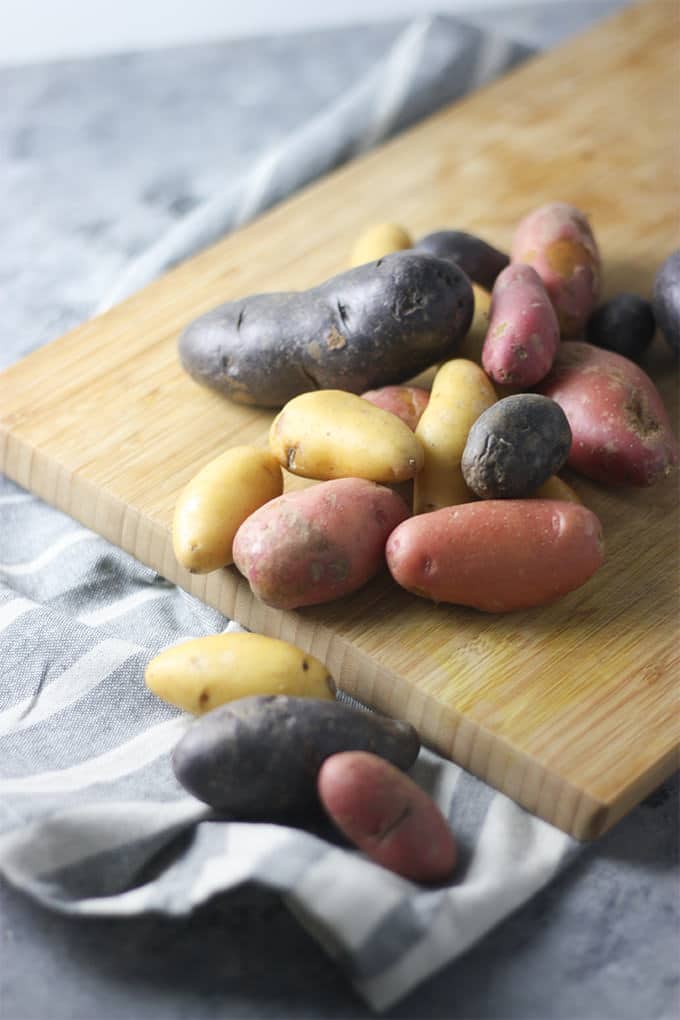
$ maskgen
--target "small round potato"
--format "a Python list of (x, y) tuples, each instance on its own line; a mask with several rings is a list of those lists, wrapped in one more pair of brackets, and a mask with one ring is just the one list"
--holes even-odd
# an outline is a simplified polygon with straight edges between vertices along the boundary
[(406, 230), (398, 224), (388, 222), (371, 226), (360, 235), (352, 250), (350, 262), (351, 266), (356, 267), (380, 259), (386, 255), (412, 247), (412, 239)]
[(328, 480), (353, 477), (384, 483), (402, 482), (414, 477), (423, 465), (423, 451), (420, 443), (409, 427), (393, 414), (373, 405), (360, 397), (340, 390), (321, 390), (301, 395), (288, 402), (272, 423), (269, 438), (270, 450), (279, 463), (296, 475), (319, 480)]
[(284, 695), (322, 699), (335, 699), (335, 685), (324, 664), (299, 648), (285, 641), (251, 633), (225, 633), (190, 640), (166, 649), (150, 661), (146, 669), (145, 680), (147, 687), (162, 700), (193, 714), (202, 714), (228, 702), (245, 697), (264, 695)]
[(180, 495), (175, 508), (173, 523), (173, 549), (178, 562), (192, 573), (206, 573), (233, 563), (232, 547), (235, 534), (241, 524), (253, 511), (283, 492), (283, 479), (281, 469), (275, 458), (266, 450), (248, 446), (238, 446), (229, 450), (205, 466), (188, 484)]
[(652, 342), (656, 328), (655, 319), (651, 304), (636, 294), (623, 292), (615, 295), (596, 309), (588, 322), (587, 329), (587, 339), (590, 344), (612, 351), (637, 362)]
[(556, 402), (534, 393), (523, 393), (503, 398), (481, 414), (470, 430), (461, 461), (463, 476), (468, 487), (482, 499), (518, 499), (530, 495), (564, 465), (571, 447), (572, 435), (566, 415)]

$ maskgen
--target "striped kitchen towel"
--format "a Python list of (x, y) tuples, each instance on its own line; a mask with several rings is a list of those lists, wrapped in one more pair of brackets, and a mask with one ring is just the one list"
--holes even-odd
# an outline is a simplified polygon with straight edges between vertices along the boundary
[[(2, 653), (0, 696), (0, 874), (47, 907), (75, 915), (125, 916), (150, 911), (183, 916), (217, 893), (251, 880), (279, 891), (291, 909), (346, 970), (358, 990), (376, 1010), (385, 1009), (465, 949), (546, 883), (576, 850), (575, 842), (448, 762), (423, 750), (412, 773), (439, 803), (459, 838), (463, 860), (454, 880), (446, 886), (425, 889), (381, 869), (320, 827), (304, 829), (220, 820), (177, 786), (168, 755), (190, 721), (149, 694), (142, 681), (147, 660), (168, 644), (235, 626), (127, 555), (7, 481), (0, 478), (0, 638)], [(135, 262), (102, 302), (104, 307), (145, 283), (157, 273), (325, 171), (504, 70), (526, 54), (522, 48), (444, 17), (409, 25), (379, 66), (334, 104), (261, 160), (250, 174), (195, 211)]]

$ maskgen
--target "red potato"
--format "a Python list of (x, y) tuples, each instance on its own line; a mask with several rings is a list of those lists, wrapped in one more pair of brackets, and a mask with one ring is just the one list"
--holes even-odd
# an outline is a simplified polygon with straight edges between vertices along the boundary
[(393, 385), (367, 391), (360, 396), (374, 405), (399, 417), (414, 432), (424, 410), (428, 403), (430, 394), (426, 389), (414, 386), (401, 386)]
[(237, 531), (233, 546), (234, 563), (249, 582), (254, 594), (262, 601), (277, 608), (288, 609), (325, 602), (343, 596), (363, 586), (384, 564), (384, 546), (391, 531), (410, 514), (405, 501), (391, 489), (362, 479), (344, 478), (321, 483), (300, 491), (290, 492), (270, 501), (249, 517)]
[(318, 774), (317, 784), (319, 797), (329, 816), (346, 837), (378, 864), (406, 878), (420, 882), (443, 881), (450, 877), (457, 861), (457, 846), (451, 830), (435, 802), (407, 776), (390, 763), (371, 753), (360, 751), (348, 751), (333, 755), (325, 760)]
[(599, 298), (601, 282), (601, 263), (598, 248), (586, 217), (575, 207), (563, 202), (551, 202), (533, 211), (520, 222), (514, 235), (511, 252), (511, 262), (531, 265), (541, 278), (555, 309), (563, 338), (575, 338), (582, 334), (586, 324)]
[(604, 550), (601, 525), (596, 515), (581, 505), (559, 500), (506, 500), (480, 501), (443, 509), (411, 518), (398, 526), (389, 538), (386, 549), (388, 567), (397, 583), (416, 594), (434, 601), (468, 606), (489, 612), (507, 612), (551, 603), (585, 583), (603, 562)]
[(678, 459), (678, 450), (671, 423), (661, 397), (652, 381), (640, 367), (621, 355), (579, 341), (562, 344), (551, 372), (536, 390), (554, 400), (562, 407), (574, 436), (567, 463), (576, 471), (606, 484), (648, 486), (670, 474)]
[(502, 385), (534, 386), (549, 372), (560, 342), (559, 326), (555, 312), (541, 279), (531, 266), (513, 263), (499, 274), (493, 289), (488, 330), (482, 350), (482, 364), (486, 373), (495, 382)]

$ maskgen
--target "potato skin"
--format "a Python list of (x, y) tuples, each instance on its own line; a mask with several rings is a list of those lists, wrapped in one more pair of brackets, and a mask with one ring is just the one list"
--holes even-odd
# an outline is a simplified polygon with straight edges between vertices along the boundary
[(224, 633), (186, 641), (166, 649), (148, 663), (145, 674), (146, 685), (156, 696), (177, 707), (196, 715), (201, 715), (225, 703), (244, 697), (262, 695), (284, 695), (335, 700), (335, 685), (325, 666), (317, 659), (286, 641), (251, 633)]
[(232, 547), (235, 534), (239, 526), (256, 509), (283, 492), (283, 476), (279, 464), (269, 451), (250, 446), (236, 446), (204, 466), (182, 491), (176, 503), (172, 529), (173, 549), (178, 562), (192, 573), (206, 573), (233, 563)]
[(524, 500), (489, 500), (466, 504), (411, 518), (398, 526), (389, 538), (386, 549), (388, 566), (395, 580), (407, 590), (434, 601), (468, 606), (487, 612), (497, 613), (549, 604), (584, 584), (603, 562), (604, 551), (601, 526), (597, 517), (585, 507), (564, 501), (528, 499)]
[(502, 385), (532, 386), (541, 380), (550, 369), (560, 342), (560, 331), (556, 315), (541, 279), (531, 266), (515, 263), (503, 271), (496, 280), (492, 294), (488, 329), (482, 352), (482, 366), (492, 380)]
[(415, 243), (414, 250), (425, 252), (440, 258), (448, 259), (460, 267), (471, 281), (490, 291), (499, 273), (508, 266), (510, 260), (508, 256), (477, 236), (463, 231), (453, 230), (440, 230), (424, 236)]
[(287, 403), (272, 423), (269, 435), (269, 448), (274, 457), (291, 472), (302, 477), (324, 480), (352, 477), (385, 483), (403, 482), (415, 476), (422, 466), (423, 454), (421, 444), (409, 427), (396, 416), (355, 395), (338, 390), (324, 390), (300, 395)]
[(662, 333), (676, 357), (680, 357), (680, 248), (669, 255), (659, 268), (655, 277), (653, 295), (653, 307), (657, 322)]
[(247, 579), (255, 595), (262, 601), (277, 608), (288, 609), (325, 602), (343, 596), (363, 586), (384, 564), (384, 547), (390, 532), (409, 515), (408, 507), (402, 498), (390, 489), (359, 479), (342, 479), (319, 484), (303, 490), (287, 493), (258, 510), (240, 527), (234, 542), (234, 558), (236, 566)]
[(652, 381), (640, 367), (622, 356), (582, 342), (573, 341), (562, 345), (551, 372), (537, 389), (557, 402), (565, 412), (573, 434), (573, 441), (568, 460), (569, 466), (584, 475), (609, 485), (649, 486), (670, 474), (678, 459), (678, 450), (671, 423), (661, 397)]
[(563, 338), (573, 338), (581, 335), (599, 297), (601, 282), (601, 264), (599, 252), (592, 232), (585, 215), (573, 206), (563, 202), (551, 202), (533, 211), (520, 222), (513, 237), (510, 261), (528, 264), (533, 267), (541, 278), (555, 309)]
[(227, 303), (192, 322), (178, 340), (181, 365), (193, 378), (238, 402), (278, 408), (298, 394), (320, 389), (340, 389), (359, 394), (371, 388), (404, 382), (439, 360), (451, 356), (468, 329), (473, 311), (472, 291), (466, 276), (452, 262), (405, 250), (337, 275), (319, 286), (305, 292), (262, 294)]
[(558, 404), (548, 398), (532, 393), (523, 393), (503, 398), (481, 414), (471, 427), (461, 459), (462, 475), (468, 487), (482, 499), (520, 498), (528, 496), (563, 466), (569, 454), (572, 439), (571, 432), (566, 416)]
[(617, 353), (634, 361), (638, 361), (652, 342), (655, 333), (656, 325), (652, 306), (640, 296), (630, 293), (622, 293), (615, 295), (596, 309), (587, 324), (587, 339), (589, 343)]
[(558, 476), (554, 475), (532, 492), (528, 498), (560, 500), (581, 505), (582, 501), (574, 489)]
[(412, 239), (407, 231), (396, 223), (387, 222), (370, 226), (359, 236), (352, 250), (350, 261), (351, 267), (356, 267), (381, 258), (389, 254), (412, 247)]
[(367, 400), (375, 406), (396, 415), (414, 432), (431, 395), (425, 388), (414, 386), (386, 386), (376, 389), (367, 391), (361, 395), (362, 399)]
[(465, 359), (457, 358), (444, 363), (439, 369), (434, 379), (429, 403), (416, 429), (416, 435), (422, 443), (424, 454), (424, 464), (414, 481), (414, 513), (418, 514), (469, 501), (474, 498), (463, 478), (461, 460), (470, 429), (481, 414), (494, 404), (497, 398), (494, 388), (481, 367)]
[(491, 304), (491, 297), (490, 293), (478, 285), (473, 283), (474, 308), (473, 319), (469, 330), (457, 350), (456, 357), (467, 359), (481, 366), (482, 362), (482, 354), (484, 343), (489, 327), (489, 316)]
[(437, 805), (412, 779), (381, 758), (364, 751), (345, 751), (325, 759), (318, 776), (319, 797), (328, 815), (346, 837), (378, 864), (406, 878), (420, 882), (443, 881), (450, 877), (457, 859), (457, 848), (452, 832)]
[(324, 760), (331, 755), (345, 750), (364, 750), (383, 757), (399, 768), (409, 768), (416, 759), (420, 744), (417, 732), (410, 724), (349, 707), (338, 702), (281, 696), (243, 698), (221, 707), (197, 720), (181, 739), (172, 754), (172, 765), (177, 779), (190, 793), (220, 811), (236, 817), (273, 819), (314, 809), (318, 804), (316, 789), (317, 774)]

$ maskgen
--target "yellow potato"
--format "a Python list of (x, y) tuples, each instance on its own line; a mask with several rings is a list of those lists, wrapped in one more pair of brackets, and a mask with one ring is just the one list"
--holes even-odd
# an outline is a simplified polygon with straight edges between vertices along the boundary
[(338, 390), (319, 390), (297, 396), (286, 404), (272, 424), (269, 437), (270, 449), (279, 462), (294, 474), (319, 480), (329, 480), (352, 477), (383, 483), (401, 482), (415, 476), (423, 463), (423, 451), (420, 443), (410, 428), (396, 416), (351, 393)]
[(414, 483), (414, 513), (419, 514), (470, 501), (474, 498), (464, 481), (461, 469), (461, 459), (470, 429), (479, 416), (497, 401), (494, 387), (480, 366), (466, 359), (457, 358), (442, 364), (434, 379), (429, 402), (416, 428), (416, 435), (421, 441), (425, 456), (424, 464)]
[(280, 495), (283, 489), (283, 479), (279, 464), (267, 450), (246, 446), (238, 446), (229, 450), (205, 466), (188, 484), (180, 495), (176, 505), (173, 523), (173, 546), (176, 558), (182, 566), (195, 573), (205, 573), (233, 563), (232, 544), (235, 533), (246, 518), (263, 504)]
[(145, 675), (146, 686), (159, 698), (190, 713), (202, 714), (230, 701), (245, 697), (264, 695), (283, 695), (324, 699), (335, 699), (335, 685), (326, 668), (320, 661), (288, 642), (251, 633), (227, 633), (190, 640), (165, 650), (149, 662)]
[(583, 503), (574, 490), (558, 476), (552, 476), (535, 491), (530, 498), (541, 499), (549, 499), (560, 500), (579, 504)]
[(481, 366), (482, 350), (489, 325), (489, 312), (491, 301), (491, 294), (473, 282), (472, 287), (474, 294), (474, 313), (472, 323), (468, 332), (456, 352), (458, 357), (468, 359)]
[(354, 267), (379, 259), (388, 254), (412, 247), (413, 241), (407, 231), (396, 223), (382, 223), (370, 227), (361, 234), (353, 247), (349, 264)]

